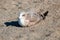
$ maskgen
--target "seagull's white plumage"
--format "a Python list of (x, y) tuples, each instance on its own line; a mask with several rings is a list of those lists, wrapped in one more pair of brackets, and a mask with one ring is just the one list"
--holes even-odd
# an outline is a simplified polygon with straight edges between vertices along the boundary
[(42, 16), (37, 13), (32, 12), (28, 12), (22, 11), (24, 12), (20, 12), (19, 15), (18, 21), (19, 25), (26, 26), (31, 26), (39, 22), (42, 18)]

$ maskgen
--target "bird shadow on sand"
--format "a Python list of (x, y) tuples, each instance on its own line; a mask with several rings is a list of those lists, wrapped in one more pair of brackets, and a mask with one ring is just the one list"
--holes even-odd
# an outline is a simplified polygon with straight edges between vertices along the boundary
[(6, 22), (4, 23), (7, 27), (10, 26), (22, 27), (22, 26), (18, 24), (18, 21), (12, 21), (10, 22)]

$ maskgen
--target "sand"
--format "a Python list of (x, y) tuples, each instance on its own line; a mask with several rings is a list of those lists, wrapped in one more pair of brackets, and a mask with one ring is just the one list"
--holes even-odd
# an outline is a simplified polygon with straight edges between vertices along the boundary
[[(60, 40), (60, 0), (0, 0), (0, 40)], [(47, 10), (48, 12), (48, 14), (47, 14), (45, 19), (41, 21), (37, 24), (33, 26), (29, 27), (23, 27), (19, 26), (17, 22), (18, 18), (19, 11), (24, 10), (28, 10), (29, 9), (34, 9), (36, 13), (37, 12), (40, 11), (41, 14), (44, 14)]]

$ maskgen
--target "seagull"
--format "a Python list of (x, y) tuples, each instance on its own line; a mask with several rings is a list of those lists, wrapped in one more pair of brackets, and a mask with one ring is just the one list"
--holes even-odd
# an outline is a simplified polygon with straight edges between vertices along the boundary
[(24, 26), (32, 26), (38, 23), (43, 19), (43, 15), (42, 14), (30, 11), (21, 11), (20, 13), (19, 11), (18, 23), (19, 25)]

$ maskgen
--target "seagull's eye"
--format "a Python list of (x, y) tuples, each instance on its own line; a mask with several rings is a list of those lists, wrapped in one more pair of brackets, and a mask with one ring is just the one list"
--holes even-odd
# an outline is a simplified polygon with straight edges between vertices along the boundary
[(21, 15), (24, 16), (25, 16), (25, 14)]

